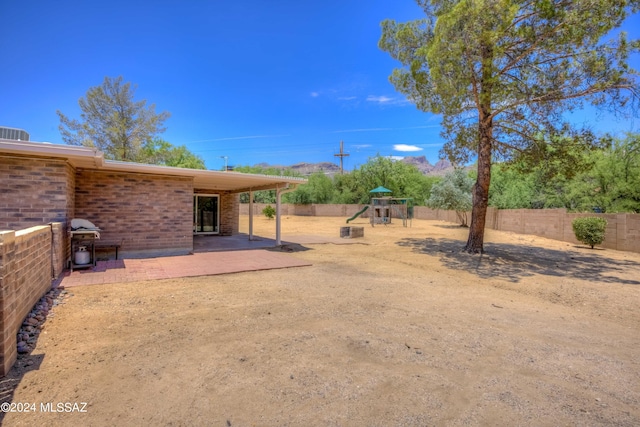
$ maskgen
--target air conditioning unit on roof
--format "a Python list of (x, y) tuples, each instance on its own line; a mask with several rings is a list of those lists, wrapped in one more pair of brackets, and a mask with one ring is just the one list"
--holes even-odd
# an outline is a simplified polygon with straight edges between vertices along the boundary
[(29, 134), (24, 130), (15, 128), (5, 127), (0, 127), (0, 139), (5, 139), (23, 141), (29, 141)]

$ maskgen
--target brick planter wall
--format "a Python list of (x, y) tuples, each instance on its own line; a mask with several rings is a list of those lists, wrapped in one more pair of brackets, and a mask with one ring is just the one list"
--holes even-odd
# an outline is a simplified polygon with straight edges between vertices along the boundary
[(0, 231), (0, 375), (6, 375), (13, 365), (17, 357), (16, 336), (22, 322), (33, 306), (51, 287), (52, 279), (52, 228), (48, 226), (39, 226), (17, 231)]

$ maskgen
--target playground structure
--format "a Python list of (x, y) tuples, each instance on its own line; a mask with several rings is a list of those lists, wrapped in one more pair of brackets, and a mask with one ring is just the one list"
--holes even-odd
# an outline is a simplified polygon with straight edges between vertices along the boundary
[[(388, 196), (371, 197), (370, 203), (351, 217), (345, 221), (348, 223), (369, 210), (369, 218), (371, 226), (378, 224), (386, 225), (391, 223), (394, 216), (401, 219), (404, 227), (410, 226), (413, 218), (413, 207), (412, 198), (395, 198)], [(378, 195), (387, 193), (391, 195), (391, 191), (381, 186), (369, 192)]]
[(362, 214), (367, 210), (368, 210), (370, 206), (368, 205), (366, 205), (366, 206), (351, 217), (346, 220), (346, 222), (347, 224)]
[(404, 227), (410, 226), (413, 218), (413, 213), (412, 198), (375, 197), (371, 199), (371, 210), (369, 218), (372, 226), (379, 224), (387, 225), (392, 223), (392, 218), (394, 217), (401, 219)]

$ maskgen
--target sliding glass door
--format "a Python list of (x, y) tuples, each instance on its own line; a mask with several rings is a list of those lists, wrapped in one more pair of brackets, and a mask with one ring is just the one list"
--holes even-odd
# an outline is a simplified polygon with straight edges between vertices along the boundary
[(197, 234), (215, 234), (219, 233), (219, 195), (194, 195), (194, 208), (193, 231)]

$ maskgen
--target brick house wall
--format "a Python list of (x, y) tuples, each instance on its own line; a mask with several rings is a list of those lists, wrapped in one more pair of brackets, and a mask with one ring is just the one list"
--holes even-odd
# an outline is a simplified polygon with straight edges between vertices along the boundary
[(225, 236), (234, 235), (239, 233), (239, 213), (240, 207), (239, 198), (239, 194), (234, 194), (226, 192), (222, 192), (220, 195), (221, 206), (220, 225), (220, 234)]
[[(66, 159), (38, 156), (0, 154), (0, 230), (16, 230), (57, 222), (61, 223), (62, 234), (57, 233), (55, 239), (62, 239), (63, 253), (55, 256), (64, 263), (70, 258), (68, 229), (72, 218), (84, 218), (94, 223), (103, 230), (100, 243), (121, 243), (120, 253), (124, 256), (148, 256), (182, 254), (191, 252), (193, 248), (193, 178), (183, 177), (75, 168)], [(222, 191), (218, 191), (220, 198), (220, 234), (225, 236), (239, 234), (239, 194)], [(212, 190), (202, 190), (204, 194)]]
[(74, 216), (75, 169), (64, 160), (45, 158), (31, 158), (16, 156), (0, 155), (0, 229), (17, 230), (53, 222), (61, 222), (66, 226), (68, 221)]
[(78, 169), (76, 174), (75, 201), (75, 217), (89, 220), (101, 229), (101, 242), (121, 243), (121, 254), (129, 257), (186, 254), (193, 251), (192, 221), (193, 215), (193, 182), (191, 178), (133, 173), (113, 172)]

